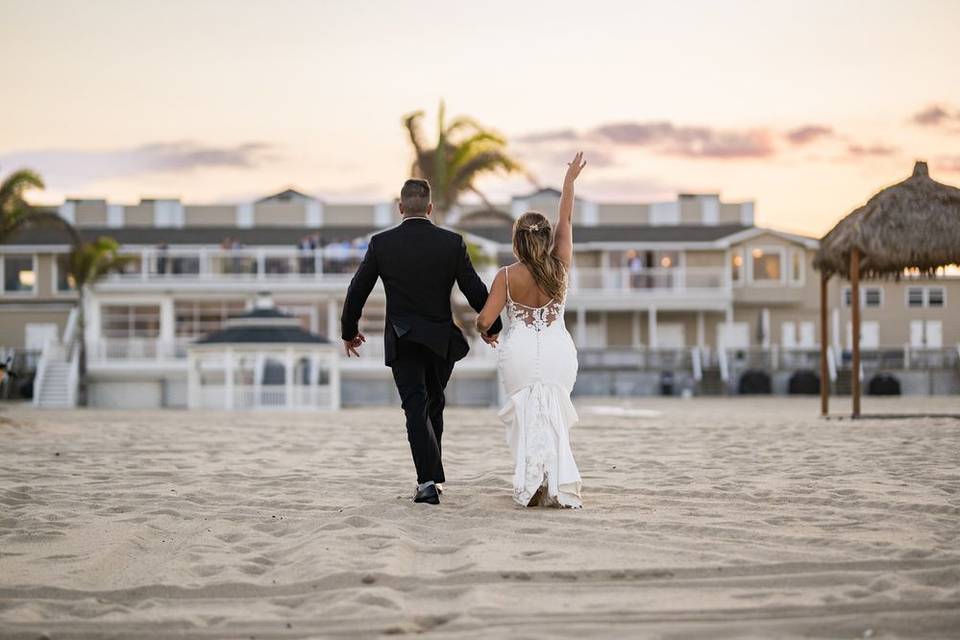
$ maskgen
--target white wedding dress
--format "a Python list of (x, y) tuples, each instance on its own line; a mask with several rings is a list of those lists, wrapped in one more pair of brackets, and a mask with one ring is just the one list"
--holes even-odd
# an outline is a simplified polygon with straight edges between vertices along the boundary
[(513, 301), (509, 290), (509, 269), (505, 269), (508, 324), (498, 348), (498, 367), (507, 395), (507, 402), (498, 414), (506, 426), (506, 436), (514, 458), (514, 500), (525, 506), (537, 504), (576, 508), (581, 508), (581, 478), (569, 444), (569, 431), (579, 419), (570, 398), (578, 367), (576, 348), (564, 322), (564, 300), (552, 300), (540, 307), (532, 308)]

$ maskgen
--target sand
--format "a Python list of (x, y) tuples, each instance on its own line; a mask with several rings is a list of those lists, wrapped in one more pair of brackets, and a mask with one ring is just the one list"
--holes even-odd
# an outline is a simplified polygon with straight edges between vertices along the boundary
[[(960, 637), (960, 421), (941, 419), (821, 421), (815, 399), (770, 398), (578, 403), (583, 422), (573, 431), (573, 445), (584, 479), (585, 510), (569, 511), (516, 508), (511, 501), (509, 456), (493, 410), (450, 410), (445, 443), (448, 486), (439, 508), (412, 504), (412, 466), (398, 410), (351, 410), (330, 414), (77, 411), (57, 412), (6, 406), (0, 413), (0, 637), (233, 638), (364, 637), (421, 633), (437, 637), (589, 637), (712, 638), (741, 637)], [(960, 398), (867, 400), (867, 411), (958, 410)]]

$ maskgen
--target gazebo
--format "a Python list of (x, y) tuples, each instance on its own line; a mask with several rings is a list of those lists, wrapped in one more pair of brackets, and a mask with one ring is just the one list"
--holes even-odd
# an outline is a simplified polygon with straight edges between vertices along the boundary
[(192, 408), (238, 410), (261, 409), (299, 410), (322, 409), (338, 409), (340, 405), (340, 375), (338, 354), (327, 339), (302, 329), (299, 319), (276, 310), (269, 298), (261, 297), (251, 312), (230, 318), (222, 329), (209, 334), (188, 346), (188, 406)]
[(836, 275), (849, 279), (851, 284), (852, 359), (851, 363), (852, 417), (860, 417), (860, 300), (859, 287), (861, 278), (898, 278), (909, 272), (932, 276), (939, 268), (960, 263), (960, 189), (930, 179), (926, 162), (917, 162), (910, 178), (879, 191), (863, 205), (843, 218), (821, 240), (814, 264), (821, 272), (820, 316), (821, 330), (821, 413), (827, 416), (829, 405), (828, 362), (827, 285), (831, 276)]

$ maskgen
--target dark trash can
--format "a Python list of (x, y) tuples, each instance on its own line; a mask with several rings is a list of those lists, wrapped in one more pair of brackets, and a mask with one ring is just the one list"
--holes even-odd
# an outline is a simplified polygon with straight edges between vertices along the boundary
[(868, 395), (877, 396), (897, 396), (901, 395), (901, 386), (899, 380), (893, 375), (886, 373), (878, 373), (871, 378), (868, 384)]
[(820, 378), (813, 370), (798, 370), (791, 375), (788, 382), (788, 393), (792, 395), (817, 395), (820, 391)]
[(661, 373), (660, 380), (660, 392), (662, 396), (672, 396), (674, 393), (674, 375), (672, 371), (665, 371)]
[(738, 387), (738, 393), (747, 395), (758, 394), (772, 394), (772, 388), (771, 378), (765, 371), (752, 369), (744, 372), (740, 379)]

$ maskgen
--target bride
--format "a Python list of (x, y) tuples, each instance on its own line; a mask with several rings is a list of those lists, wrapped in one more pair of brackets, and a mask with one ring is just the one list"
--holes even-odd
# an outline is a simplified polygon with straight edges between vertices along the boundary
[(564, 308), (568, 274), (572, 260), (572, 215), (574, 200), (574, 183), (585, 164), (582, 153), (577, 153), (568, 166), (559, 205), (559, 217), (554, 233), (547, 218), (540, 213), (528, 212), (516, 219), (513, 230), (513, 250), (518, 261), (500, 270), (493, 283), (490, 294), (476, 321), (478, 330), (484, 334), (506, 306), (509, 323), (499, 347), (499, 370), (509, 399), (499, 414), (506, 426), (506, 435), (514, 457), (514, 499), (523, 506), (543, 505), (581, 508), (581, 478), (570, 448), (568, 431), (579, 420), (570, 398), (578, 367), (576, 347), (564, 324)]

